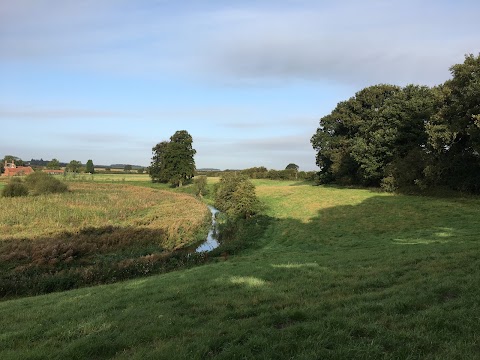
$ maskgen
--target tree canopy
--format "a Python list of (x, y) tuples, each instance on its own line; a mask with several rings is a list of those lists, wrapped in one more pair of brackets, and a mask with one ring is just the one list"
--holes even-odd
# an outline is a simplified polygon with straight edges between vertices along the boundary
[(259, 211), (260, 203), (255, 192), (255, 187), (245, 174), (228, 173), (224, 175), (216, 185), (215, 188), (215, 207), (232, 218), (248, 218), (255, 214)]
[(59, 170), (60, 168), (60, 163), (58, 159), (55, 158), (48, 162), (48, 163), (46, 167), (51, 170)]
[(153, 182), (157, 182), (170, 183), (175, 186), (182, 186), (184, 182), (193, 178), (195, 173), (195, 165), (194, 156), (196, 152), (192, 145), (193, 140), (190, 134), (185, 130), (180, 130), (170, 137), (170, 141), (162, 141), (152, 148), (153, 155), (151, 164), (149, 168), (149, 173)]
[(23, 166), (24, 164), (23, 160), (22, 160), (18, 157), (11, 155), (6, 155), (0, 162), (0, 174), (4, 173), (5, 172), (4, 165), (5, 161), (9, 162), (13, 162), (12, 161), (18, 166)]
[(361, 90), (348, 100), (340, 102), (332, 112), (320, 119), (320, 125), (310, 142), (317, 153), (316, 162), (320, 168), (319, 177), (321, 183), (357, 184), (367, 186), (377, 186), (388, 183), (392, 188), (418, 186), (422, 188), (430, 186), (444, 185), (454, 189), (480, 192), (480, 56), (467, 55), (463, 64), (458, 64), (451, 67), (452, 79), (447, 81), (443, 85), (431, 88), (425, 86), (411, 85), (401, 88), (397, 86), (385, 84), (371, 86)]
[(90, 159), (89, 159), (86, 164), (86, 169), (84, 170), (88, 173), (93, 174), (95, 172), (94, 169), (94, 165), (92, 160)]
[(78, 173), (80, 170), (82, 166), (82, 163), (79, 161), (75, 160), (71, 160), (69, 164), (67, 166), (68, 171), (75, 173)]

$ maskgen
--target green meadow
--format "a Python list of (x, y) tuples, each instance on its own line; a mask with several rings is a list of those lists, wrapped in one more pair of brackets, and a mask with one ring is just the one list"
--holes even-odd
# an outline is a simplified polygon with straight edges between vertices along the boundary
[(480, 353), (480, 199), (476, 197), (451, 197), (441, 198), (387, 194), (370, 190), (317, 186), (306, 183), (256, 180), (256, 191), (264, 206), (263, 213), (246, 223), (237, 235), (249, 246), (237, 255), (226, 254), (198, 267), (116, 283), (0, 302), (0, 358), (5, 359), (391, 359), (475, 359)]

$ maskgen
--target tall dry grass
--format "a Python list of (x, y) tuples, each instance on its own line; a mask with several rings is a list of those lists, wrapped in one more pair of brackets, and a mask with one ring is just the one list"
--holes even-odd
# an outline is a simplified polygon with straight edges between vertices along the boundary
[[(153, 272), (164, 271), (174, 268), (186, 259), (173, 257), (172, 251), (189, 245), (205, 236), (211, 219), (210, 212), (204, 204), (189, 195), (134, 186), (78, 182), (71, 184), (69, 193), (22, 198), (3, 198), (0, 216), (0, 297), (40, 293), (77, 287), (82, 285), (109, 282)], [(193, 258), (188, 261), (202, 260)]]
[(208, 209), (200, 202), (187, 195), (155, 190), (127, 185), (122, 185), (91, 183), (80, 183), (71, 183), (69, 193), (25, 198), (2, 198), (2, 210), (0, 214), (0, 241), (15, 239), (27, 239), (31, 240), (57, 235), (67, 231), (73, 233), (79, 232), (82, 228), (99, 228), (108, 226), (121, 227), (129, 227), (153, 229), (160, 229), (166, 234), (168, 239), (174, 239), (180, 243), (185, 240), (183, 236), (189, 236), (201, 226), (209, 215)]

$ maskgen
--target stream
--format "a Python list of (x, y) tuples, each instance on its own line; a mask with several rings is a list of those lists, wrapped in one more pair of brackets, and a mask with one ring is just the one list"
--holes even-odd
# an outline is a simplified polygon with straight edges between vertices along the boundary
[(216, 214), (220, 211), (218, 210), (212, 206), (208, 205), (209, 210), (212, 214), (212, 224), (211, 228), (208, 233), (206, 240), (195, 249), (195, 252), (199, 253), (203, 252), (207, 252), (211, 251), (219, 246), (220, 244), (216, 238), (217, 233), (216, 228)]

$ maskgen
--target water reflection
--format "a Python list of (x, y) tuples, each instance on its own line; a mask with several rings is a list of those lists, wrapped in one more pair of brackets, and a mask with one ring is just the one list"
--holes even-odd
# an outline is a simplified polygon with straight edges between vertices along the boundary
[(202, 252), (206, 252), (211, 251), (219, 246), (220, 244), (216, 238), (217, 234), (216, 223), (217, 225), (216, 218), (216, 214), (220, 211), (215, 208), (211, 206), (208, 206), (208, 207), (212, 214), (212, 226), (207, 236), (207, 238), (201, 245), (196, 248), (195, 252), (199, 253)]

